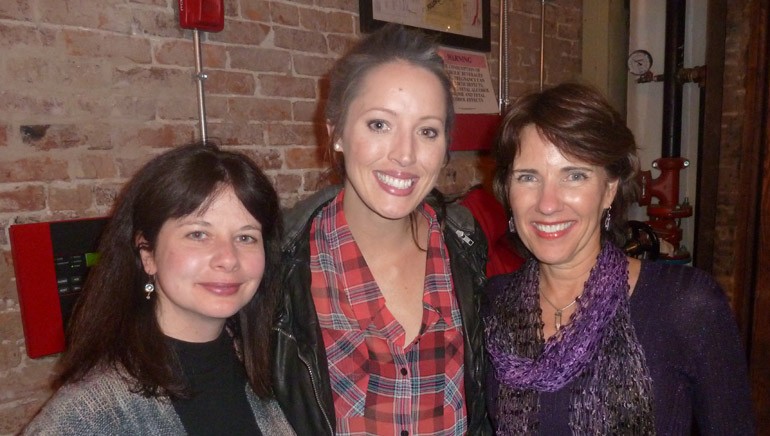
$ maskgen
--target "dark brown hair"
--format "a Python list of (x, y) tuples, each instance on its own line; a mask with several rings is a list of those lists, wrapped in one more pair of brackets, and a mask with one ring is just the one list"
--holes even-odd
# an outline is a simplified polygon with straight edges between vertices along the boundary
[(498, 131), (493, 150), (496, 166), (493, 184), (496, 195), (510, 213), (508, 194), (512, 166), (520, 151), (522, 130), (527, 126), (534, 125), (541, 136), (552, 143), (564, 155), (604, 168), (611, 180), (618, 180), (618, 190), (611, 207), (611, 226), (609, 231), (602, 230), (602, 237), (607, 238), (619, 246), (624, 243), (628, 206), (636, 200), (639, 187), (636, 177), (639, 170), (637, 147), (632, 133), (620, 115), (606, 100), (600, 92), (586, 85), (574, 83), (565, 83), (542, 91), (529, 93), (517, 99), (506, 114)]
[(96, 368), (106, 366), (124, 371), (136, 380), (136, 390), (147, 396), (186, 396), (186, 389), (175, 375), (175, 360), (155, 316), (157, 298), (146, 299), (143, 289), (149, 278), (142, 265), (136, 237), (143, 236), (150, 250), (154, 247), (161, 227), (167, 220), (182, 217), (207, 208), (213, 198), (227, 187), (231, 187), (244, 206), (262, 225), (266, 265), (262, 281), (254, 297), (227, 322), (242, 349), (247, 376), (254, 392), (262, 398), (271, 394), (269, 355), (272, 317), (277, 299), (277, 283), (276, 276), (281, 234), (281, 217), (277, 195), (269, 180), (251, 160), (240, 154), (221, 150), (212, 144), (196, 144), (175, 148), (152, 159), (125, 185), (118, 198), (99, 245), (100, 261), (89, 274), (84, 290), (77, 303), (68, 330), (68, 345), (58, 364), (54, 387), (77, 381)]
[(333, 145), (342, 135), (351, 102), (360, 94), (363, 81), (372, 70), (385, 64), (397, 61), (403, 61), (433, 73), (439, 81), (443, 90), (446, 110), (445, 133), (448, 151), (454, 119), (454, 111), (452, 93), (452, 82), (444, 67), (443, 59), (438, 54), (438, 45), (435, 39), (420, 31), (390, 23), (360, 40), (335, 65), (329, 75), (330, 86), (328, 99), (325, 108), (325, 119), (334, 129), (328, 145), (328, 151), (334, 164), (332, 169), (342, 181), (345, 177), (344, 161), (340, 153), (334, 153)]

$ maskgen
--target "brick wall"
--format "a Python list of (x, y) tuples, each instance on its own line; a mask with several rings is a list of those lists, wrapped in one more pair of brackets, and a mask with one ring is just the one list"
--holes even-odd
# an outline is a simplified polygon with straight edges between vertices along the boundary
[[(2, 0), (0, 8), (0, 234), (0, 434), (16, 433), (50, 394), (46, 386), (56, 357), (31, 360), (26, 356), (7, 230), (11, 224), (106, 215), (122, 183), (153, 154), (199, 137), (194, 72), (194, 49), (190, 32), (178, 29), (174, 0)], [(227, 0), (225, 31), (203, 36), (203, 65), (209, 77), (206, 83), (208, 136), (252, 156), (275, 182), (285, 206), (317, 190), (325, 165), (319, 144), (325, 139), (325, 129), (319, 118), (319, 102), (322, 98), (322, 75), (358, 34), (358, 0), (317, 0), (289, 1)], [(579, 74), (581, 1), (571, 0), (548, 6), (546, 33), (547, 83), (553, 83)], [(509, 13), (512, 24), (511, 97), (538, 84), (539, 66), (539, 0), (510, 1)], [(458, 192), (487, 177), (490, 161), (482, 152), (455, 152), (439, 183), (446, 192)], [(492, 1), (492, 40), (497, 40), (499, 2)], [(497, 77), (497, 43), (489, 57), (494, 81)]]
[(749, 0), (737, 0), (730, 3), (728, 8), (725, 53), (722, 131), (719, 166), (719, 183), (717, 195), (717, 210), (715, 227), (714, 262), (713, 274), (722, 287), (732, 296), (734, 270), (735, 248), (736, 209), (740, 200), (734, 193), (740, 191), (736, 185), (740, 181), (741, 157), (746, 90), (747, 48), (750, 31)]

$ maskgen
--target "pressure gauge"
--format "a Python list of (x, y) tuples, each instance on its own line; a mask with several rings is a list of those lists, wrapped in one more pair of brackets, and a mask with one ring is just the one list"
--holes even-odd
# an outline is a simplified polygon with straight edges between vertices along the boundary
[(653, 61), (652, 57), (649, 52), (642, 50), (635, 50), (628, 56), (627, 66), (630, 73), (637, 76), (643, 75), (650, 71)]

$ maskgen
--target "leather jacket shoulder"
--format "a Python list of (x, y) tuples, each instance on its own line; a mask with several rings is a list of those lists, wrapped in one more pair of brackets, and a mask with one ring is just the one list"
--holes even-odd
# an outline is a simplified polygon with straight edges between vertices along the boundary
[[(314, 304), (310, 294), (309, 235), (311, 220), (339, 193), (340, 187), (331, 187), (320, 191), (285, 214), (285, 234), (282, 250), (281, 274), (283, 286), (283, 296), (274, 325), (273, 384), (276, 398), (297, 434), (334, 435), (335, 415), (324, 344)], [(486, 240), (470, 212), (459, 204), (450, 204), (434, 208), (444, 229), (444, 237), (450, 257), (450, 266), (463, 322), (466, 405), (468, 417), (468, 435), (492, 435), (487, 413), (483, 386), (486, 358), (483, 348), (483, 328), (479, 313), (485, 282)]]

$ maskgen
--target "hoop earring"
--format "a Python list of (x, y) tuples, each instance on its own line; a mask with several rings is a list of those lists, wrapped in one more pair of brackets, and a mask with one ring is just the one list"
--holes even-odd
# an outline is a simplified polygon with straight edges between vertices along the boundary
[(609, 231), (610, 230), (611, 218), (611, 205), (606, 211), (606, 215), (604, 223), (604, 229), (605, 231)]
[(146, 299), (149, 300), (151, 299), (151, 294), (155, 291), (154, 280), (154, 276), (150, 276), (147, 283), (145, 284), (144, 289), (146, 295), (145, 296)]
[(508, 226), (510, 233), (514, 234), (516, 233), (516, 229), (514, 219), (513, 217), (510, 217), (508, 222)]

